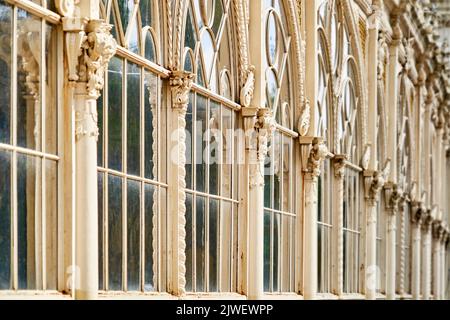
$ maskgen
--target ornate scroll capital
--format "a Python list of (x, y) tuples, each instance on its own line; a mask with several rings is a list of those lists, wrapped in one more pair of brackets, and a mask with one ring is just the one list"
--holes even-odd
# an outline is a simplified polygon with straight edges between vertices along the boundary
[(344, 178), (345, 172), (345, 163), (346, 159), (347, 159), (345, 155), (336, 155), (334, 158), (334, 174), (336, 179), (341, 180)]
[(382, 171), (377, 171), (373, 172), (369, 171), (364, 172), (365, 188), (365, 196), (367, 200), (371, 206), (375, 206), (379, 199), (380, 193), (385, 183), (386, 179)]
[(240, 92), (240, 102), (243, 108), (244, 107), (250, 107), (251, 102), (253, 98), (254, 87), (255, 83), (254, 70), (254, 66), (250, 64), (243, 72), (243, 76), (244, 84)]
[(303, 108), (303, 109), (299, 118), (298, 124), (298, 128), (297, 128), (300, 135), (300, 136), (304, 136), (308, 133), (310, 125), (310, 104), (309, 100), (305, 98), (305, 102)]
[(325, 160), (329, 153), (328, 149), (322, 139), (318, 137), (301, 137), (300, 140), (301, 148), (302, 164), (302, 168), (304, 172), (309, 174), (312, 179), (316, 179), (321, 173), (321, 166), (323, 161)]
[(171, 89), (172, 97), (172, 104), (173, 108), (186, 112), (189, 101), (189, 94), (194, 78), (194, 74), (189, 72), (177, 70), (173, 70), (169, 80), (169, 84)]
[[(110, 60), (115, 54), (117, 47), (116, 41), (110, 33), (112, 26), (99, 19), (73, 18), (75, 17), (66, 16), (62, 18), (65, 35), (65, 46), (68, 68), (68, 74), (69, 81), (86, 83), (87, 92), (89, 97), (97, 99), (104, 85), (104, 77), (105, 69)], [(67, 8), (62, 4), (69, 1), (59, 1), (60, 9), (61, 13), (72, 14), (73, 12), (71, 5), (67, 3)]]
[(80, 80), (87, 83), (88, 95), (97, 99), (104, 85), (104, 76), (105, 70), (110, 60), (115, 54), (117, 47), (116, 42), (110, 32), (113, 25), (106, 24), (103, 20), (90, 20), (86, 27), (86, 35), (85, 40), (82, 46), (82, 55), (80, 60), (79, 71)]
[(421, 226), (426, 214), (426, 211), (421, 201), (414, 201), (412, 202), (411, 214), (411, 222), (416, 225)]
[(441, 220), (435, 220), (432, 225), (432, 234), (433, 238), (437, 240), (437, 241), (441, 241), (444, 234), (445, 228)]
[(250, 179), (249, 184), (251, 188), (264, 185), (264, 173), (262, 167), (268, 153), (268, 143), (272, 136), (275, 129), (275, 125), (271, 110), (263, 108), (259, 109), (251, 107), (241, 109), (244, 120), (246, 150), (249, 150), (248, 159)]
[(423, 209), (423, 220), (422, 227), (425, 232), (429, 232), (431, 229), (432, 224), (433, 220), (431, 213), (431, 210), (429, 210)]
[(273, 118), (272, 111), (268, 109), (260, 109), (258, 112), (258, 116), (255, 125), (257, 131), (258, 147), (258, 160), (263, 162), (267, 154), (268, 150), (268, 142), (271, 138), (275, 129), (275, 124)]
[(384, 188), (386, 201), (386, 208), (390, 214), (391, 214), (395, 215), (398, 211), (399, 202), (400, 202), (402, 195), (402, 193), (399, 187), (395, 184), (391, 182), (388, 182), (385, 186)]

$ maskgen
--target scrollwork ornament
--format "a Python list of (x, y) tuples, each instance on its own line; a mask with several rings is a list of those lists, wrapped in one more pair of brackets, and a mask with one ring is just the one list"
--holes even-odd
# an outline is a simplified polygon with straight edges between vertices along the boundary
[(80, 58), (79, 81), (87, 82), (88, 95), (97, 98), (104, 85), (104, 76), (105, 68), (110, 60), (116, 52), (117, 44), (110, 32), (112, 26), (103, 22), (103, 20), (97, 20), (90, 20), (86, 28), (86, 33), (85, 40), (82, 46), (83, 52)]
[(316, 138), (313, 141), (313, 142), (308, 161), (308, 172), (310, 172), (313, 177), (317, 177), (320, 176), (321, 172), (320, 170), (322, 163), (325, 159), (329, 153), (328, 149), (324, 143)]
[(76, 8), (76, 4), (78, 4), (80, 0), (55, 0), (55, 4), (56, 8), (61, 15), (65, 17), (71, 17), (74, 13)]
[(173, 103), (173, 108), (178, 109), (186, 110), (189, 102), (189, 94), (192, 84), (194, 80), (194, 74), (184, 71), (174, 70), (171, 75), (169, 83), (171, 88)]
[(305, 104), (299, 118), (298, 126), (298, 130), (301, 136), (305, 136), (308, 133), (310, 124), (310, 104), (308, 99), (305, 99)]
[(254, 66), (250, 66), (245, 70), (244, 75), (244, 84), (241, 90), (240, 95), (240, 101), (242, 106), (245, 107), (250, 107), (251, 102), (253, 98), (254, 87), (255, 83), (254, 72)]

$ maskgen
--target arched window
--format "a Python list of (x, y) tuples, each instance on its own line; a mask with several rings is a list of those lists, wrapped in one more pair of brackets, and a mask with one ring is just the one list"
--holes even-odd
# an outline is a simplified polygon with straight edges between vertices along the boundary
[[(358, 115), (360, 100), (356, 87), (357, 64), (353, 55), (354, 37), (350, 37), (347, 21), (348, 17), (344, 14), (342, 1), (336, 0), (330, 0), (322, 3), (318, 10), (318, 73), (319, 77), (318, 98), (315, 115), (316, 134), (322, 136), (327, 143), (329, 150), (336, 154), (346, 156), (348, 164), (345, 169), (343, 206), (344, 262), (343, 286), (344, 292), (349, 293), (359, 292), (360, 280), (359, 271), (361, 262), (360, 257), (362, 248), (360, 242), (361, 193), (362, 194), (359, 162), (361, 157), (360, 134), (360, 122)], [(333, 180), (331, 176), (331, 169), (329, 161), (325, 161), (319, 183), (318, 243), (319, 247), (319, 292), (331, 292), (331, 238), (333, 223), (331, 205), (332, 201), (331, 194)]]
[(263, 48), (266, 54), (265, 65), (266, 89), (266, 107), (272, 110), (277, 127), (269, 146), (268, 156), (265, 163), (264, 216), (264, 291), (269, 292), (295, 292), (295, 245), (296, 215), (294, 207), (294, 198), (295, 186), (293, 178), (294, 167), (293, 160), (293, 136), (294, 100), (292, 66), (291, 32), (288, 24), (285, 4), (282, 0), (266, 1), (264, 21), (265, 19), (266, 37)]
[(58, 206), (60, 194), (57, 189), (58, 185), (58, 167), (60, 160), (59, 140), (60, 128), (58, 116), (61, 109), (57, 101), (57, 95), (62, 89), (58, 84), (58, 74), (62, 72), (58, 67), (61, 61), (57, 48), (57, 26), (35, 15), (42, 7), (36, 3), (34, 13), (12, 5), (2, 0), (0, 4), (0, 37), (1, 41), (0, 56), (0, 209), (0, 289), (13, 290), (31, 289), (36, 290), (57, 290), (57, 272)]
[[(167, 260), (161, 252), (167, 252), (166, 241), (167, 208), (166, 135), (165, 130), (167, 126), (166, 115), (167, 109), (161, 105), (161, 83), (165, 73), (161, 69), (163, 53), (162, 10), (160, 1), (152, 0), (112, 0), (100, 2), (100, 16), (113, 25), (112, 33), (122, 48), (110, 61), (105, 77), (105, 87), (102, 95), (98, 100), (98, 122), (99, 126), (98, 157), (99, 247), (99, 290), (138, 291), (165, 291), (167, 287), (166, 278)], [(138, 59), (136, 55), (143, 57)]]
[(237, 287), (237, 263), (238, 189), (237, 164), (234, 160), (237, 156), (237, 140), (234, 133), (239, 126), (236, 110), (238, 106), (235, 102), (235, 79), (236, 69), (232, 51), (234, 47), (230, 0), (193, 0), (188, 2), (181, 46), (183, 50), (182, 64), (185, 71), (196, 73), (196, 80), (190, 95), (190, 100), (186, 116), (187, 144), (186, 161), (186, 291), (191, 292), (235, 292)]
[[(387, 156), (387, 128), (386, 105), (387, 90), (386, 86), (387, 72), (387, 68), (389, 56), (389, 51), (383, 37), (378, 43), (378, 68), (377, 91), (377, 100), (376, 147), (377, 152), (376, 156), (377, 162), (377, 169), (380, 174), (385, 169), (388, 161)], [(377, 272), (377, 292), (385, 295), (386, 287), (386, 229), (386, 202), (384, 189), (381, 189), (379, 196), (379, 200), (377, 204), (376, 258)]]
[[(323, 3), (318, 11), (318, 74), (319, 78), (317, 107), (315, 109), (315, 121), (316, 135), (322, 137), (329, 150), (331, 150), (333, 145), (332, 130), (333, 126), (332, 121), (333, 107), (333, 83), (331, 53), (328, 46), (335, 37), (338, 14), (336, 6), (331, 8), (329, 3)], [(323, 293), (332, 292), (332, 225), (333, 227), (332, 215), (333, 191), (331, 161), (326, 160), (323, 163), (321, 174), (318, 179), (318, 291)], [(333, 49), (337, 49), (333, 40)]]

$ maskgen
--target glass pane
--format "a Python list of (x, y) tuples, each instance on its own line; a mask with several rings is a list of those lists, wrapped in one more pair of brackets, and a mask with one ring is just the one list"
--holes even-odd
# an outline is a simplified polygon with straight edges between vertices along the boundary
[(220, 151), (222, 140), (221, 134), (220, 115), (220, 104), (215, 102), (211, 102), (210, 106), (210, 118), (208, 123), (209, 125), (209, 177), (209, 193), (212, 194), (217, 195), (219, 190), (219, 167), (221, 155), (221, 151)]
[(128, 180), (127, 185), (127, 275), (128, 273), (127, 282), (127, 290), (131, 291), (140, 289), (140, 222), (140, 183), (132, 180)]
[(11, 157), (10, 152), (0, 151), (0, 163), (2, 164), (0, 167), (0, 289), (11, 289), (11, 209), (11, 165)]
[[(167, 188), (163, 187), (159, 187), (159, 198), (158, 202), (160, 223), (159, 230), (159, 239), (162, 239), (159, 242), (159, 247), (154, 250), (160, 250), (160, 265), (159, 272), (160, 282), (159, 291), (167, 291), (167, 271), (171, 263), (171, 258), (164, 252), (169, 252), (169, 246), (168, 242), (164, 240), (168, 238), (167, 229), (168, 222), (167, 203)], [(156, 196), (155, 199), (156, 202)]]
[(145, 126), (144, 135), (145, 155), (144, 159), (145, 165), (145, 177), (149, 179), (155, 179), (157, 176), (157, 165), (156, 167), (157, 160), (158, 138), (157, 140), (158, 126), (158, 78), (152, 73), (146, 70), (144, 72), (144, 108)]
[(122, 85), (123, 63), (122, 59), (114, 57), (110, 61), (108, 71), (108, 162), (109, 168), (121, 171), (122, 169)]
[(209, 292), (213, 292), (218, 291), (218, 278), (219, 264), (223, 261), (219, 261), (218, 246), (219, 242), (218, 235), (219, 211), (218, 205), (219, 201), (218, 200), (210, 199), (209, 214), (209, 277)]
[(128, 174), (136, 175), (140, 175), (140, 85), (141, 69), (135, 64), (128, 63), (127, 68), (127, 170)]
[(103, 90), (102, 90), (97, 102), (98, 121), (99, 135), (97, 145), (97, 165), (102, 167), (104, 166), (103, 159), (103, 153), (104, 125), (104, 109), (103, 111), (104, 106), (103, 99), (104, 99)]
[(189, 47), (193, 50), (195, 49), (196, 39), (196, 34), (194, 30), (193, 21), (191, 11), (189, 8), (186, 21), (185, 36), (184, 43), (185, 47)]
[(187, 193), (186, 196), (186, 223), (185, 227), (186, 233), (186, 291), (193, 291), (193, 250), (192, 252), (193, 244), (193, 212), (192, 210), (193, 198), (191, 194)]
[(46, 68), (46, 87), (45, 117), (44, 121), (45, 127), (45, 149), (47, 153), (56, 154), (57, 152), (57, 122), (58, 118), (57, 99), (59, 97), (57, 89), (57, 30), (51, 24), (46, 24), (46, 42), (45, 46)]
[(221, 292), (231, 292), (231, 267), (233, 262), (232, 259), (232, 251), (234, 247), (234, 241), (232, 232), (233, 230), (233, 223), (232, 219), (233, 215), (232, 208), (232, 204), (229, 202), (221, 201), (220, 224), (219, 226), (220, 230), (220, 234), (221, 238), (219, 240), (221, 255), (221, 260), (220, 262), (221, 270), (219, 275), (221, 283)]
[(139, 5), (140, 7), (141, 18), (142, 24), (143, 27), (148, 26), (152, 26), (152, 18), (153, 8), (152, 4), (151, 4), (153, 0), (141, 0)]
[(196, 196), (196, 220), (195, 224), (196, 232), (196, 289), (197, 292), (201, 292), (205, 291), (205, 235), (205, 220), (206, 202), (204, 197)]
[(271, 214), (269, 211), (265, 211), (264, 214), (264, 291), (269, 292), (271, 287), (270, 282), (270, 271), (271, 263), (270, 259), (271, 255), (271, 219)]
[(135, 5), (135, 0), (120, 0), (122, 1), (117, 1), (119, 9), (120, 15), (120, 19), (122, 23), (122, 28), (125, 35), (129, 22), (131, 21), (134, 7)]
[(232, 120), (232, 111), (227, 108), (223, 108), (222, 111), (222, 171), (221, 192), (224, 197), (232, 197), (232, 181), (233, 155), (233, 145), (234, 133)]
[(155, 238), (158, 235), (153, 233), (154, 224), (157, 223), (157, 208), (154, 207), (157, 205), (157, 193), (154, 186), (150, 184), (145, 184), (145, 211), (144, 215), (145, 223), (145, 278), (144, 291), (156, 291), (156, 285), (154, 277), (154, 257), (156, 248), (154, 248), (154, 244)]
[(10, 107), (11, 91), (11, 63), (12, 59), (11, 52), (12, 44), (11, 27), (11, 6), (5, 5), (4, 1), (0, 1), (0, 36), (2, 40), (2, 54), (0, 54), (0, 132), (0, 142), (10, 144), (10, 123), (11, 111)]
[(277, 22), (273, 13), (271, 15), (270, 13), (267, 23), (267, 52), (268, 64), (272, 66), (275, 62), (278, 46)]
[(221, 22), (223, 18), (224, 13), (223, 10), (222, 0), (217, 0), (215, 1), (214, 2), (214, 14), (212, 24), (212, 30), (215, 36), (216, 35), (217, 36)]
[(193, 131), (193, 103), (194, 95), (191, 93), (189, 96), (189, 102), (186, 114), (186, 164), (185, 166), (186, 174), (185, 178), (186, 182), (186, 188), (193, 189), (192, 173), (193, 163), (193, 158), (194, 154), (193, 145), (194, 138)]
[(42, 29), (41, 20), (18, 8), (17, 13), (18, 45), (17, 60), (17, 145), (23, 147), (32, 149), (41, 150), (41, 89), (40, 81), (41, 43)]
[(274, 209), (281, 210), (281, 183), (283, 166), (281, 157), (282, 153), (282, 136), (279, 131), (276, 131), (273, 136), (274, 142), (274, 179), (273, 183), (274, 183), (273, 195), (274, 199)]
[(269, 69), (266, 73), (267, 83), (267, 95), (268, 107), (272, 110), (275, 106), (275, 101), (278, 89), (278, 81), (276, 76), (273, 70)]
[(98, 173), (98, 227), (99, 233), (98, 238), (99, 258), (98, 262), (99, 266), (99, 290), (104, 290), (105, 288), (103, 274), (104, 276), (104, 250), (103, 246), (104, 242), (103, 240), (104, 234), (104, 208), (103, 204), (104, 194), (104, 190), (103, 186), (104, 180), (104, 173)]
[(37, 231), (36, 216), (41, 210), (41, 204), (40, 200), (42, 171), (40, 163), (33, 157), (18, 154), (17, 161), (17, 193), (21, 196), (17, 197), (18, 205), (18, 219), (17, 223), (18, 241), (18, 273), (19, 289), (37, 289), (37, 284), (36, 273), (38, 264), (35, 262), (40, 261), (39, 253), (36, 257), (37, 252), (36, 248), (39, 248), (39, 235)]
[(140, 38), (140, 36), (138, 32), (138, 24), (137, 19), (134, 19), (129, 28), (129, 42), (128, 47), (130, 51), (137, 54), (141, 54), (139, 36)]
[(109, 276), (109, 290), (122, 290), (122, 179), (113, 175), (109, 175), (108, 180), (108, 254)]
[(146, 59), (151, 61), (156, 62), (156, 57), (154, 41), (152, 36), (150, 32), (147, 32), (145, 38), (145, 57)]
[(283, 190), (282, 195), (283, 199), (282, 204), (283, 211), (288, 212), (292, 212), (291, 203), (291, 194), (295, 190), (292, 190), (293, 184), (291, 187), (291, 177), (292, 173), (291, 162), (291, 138), (282, 135), (283, 147), (282, 153), (283, 159), (282, 171), (283, 175)]
[(273, 231), (272, 238), (273, 244), (272, 261), (273, 265), (272, 269), (273, 283), (273, 291), (280, 291), (280, 282), (279, 284), (280, 276), (280, 265), (279, 265), (281, 241), (281, 228), (280, 224), (281, 216), (279, 213), (274, 213), (273, 216), (274, 220), (273, 221)]
[(195, 153), (196, 163), (196, 190), (203, 192), (207, 191), (206, 190), (206, 166), (204, 156), (206, 148), (206, 143), (203, 138), (204, 138), (208, 123), (207, 120), (207, 99), (201, 95), (197, 95), (196, 114), (196, 127), (195, 131), (196, 147)]
[(204, 70), (206, 74), (207, 80), (209, 82), (210, 77), (212, 70), (215, 51), (214, 48), (214, 43), (210, 33), (205, 30), (202, 35), (201, 38), (201, 45), (203, 57), (204, 65)]
[(58, 213), (58, 183), (57, 162), (55, 161), (46, 160), (45, 177), (45, 199), (46, 215), (45, 219), (46, 229), (46, 242), (45, 246), (46, 250), (46, 271), (47, 289), (57, 289), (57, 263), (58, 259), (57, 252), (58, 226), (57, 211)]

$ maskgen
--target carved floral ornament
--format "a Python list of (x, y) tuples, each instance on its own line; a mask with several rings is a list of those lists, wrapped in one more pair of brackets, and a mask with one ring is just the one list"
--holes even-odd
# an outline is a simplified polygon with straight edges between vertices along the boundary
[(107, 65), (116, 52), (117, 44), (110, 31), (112, 26), (99, 19), (89, 19), (79, 17), (79, 9), (77, 6), (80, 0), (56, 0), (55, 4), (58, 10), (63, 17), (62, 20), (65, 33), (65, 45), (68, 67), (69, 76), (69, 81), (87, 83), (87, 88), (88, 96), (95, 99), (99, 96), (104, 84), (104, 72)]
[(371, 175), (367, 177), (367, 181), (366, 190), (367, 190), (366, 197), (370, 200), (373, 205), (378, 201), (380, 193), (382, 189), (388, 178), (390, 171), (391, 160), (388, 159), (382, 171), (377, 171)]
[(196, 76), (192, 73), (184, 71), (174, 70), (171, 75), (169, 83), (172, 91), (173, 106), (175, 109), (186, 110), (189, 102), (189, 93), (193, 82), (195, 77)]

